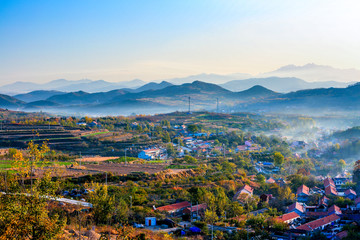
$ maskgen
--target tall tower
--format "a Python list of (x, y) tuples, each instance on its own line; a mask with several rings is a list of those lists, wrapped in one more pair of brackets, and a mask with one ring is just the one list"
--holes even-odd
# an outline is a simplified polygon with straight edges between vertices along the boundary
[(219, 99), (217, 97), (216, 101), (217, 99), (217, 113), (219, 113)]

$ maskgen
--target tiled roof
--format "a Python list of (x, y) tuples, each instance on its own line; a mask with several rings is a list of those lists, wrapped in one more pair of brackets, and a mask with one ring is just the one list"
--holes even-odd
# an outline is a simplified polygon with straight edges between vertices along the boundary
[(309, 195), (309, 188), (305, 185), (301, 185), (297, 190), (297, 195), (302, 194)]
[(352, 189), (348, 189), (344, 192), (346, 196), (347, 195), (352, 194), (356, 196), (357, 195), (355, 191)]
[(328, 210), (328, 213), (331, 213), (342, 214), (342, 213), (341, 209), (337, 206), (336, 205), (332, 205)]
[(294, 203), (288, 207), (288, 212), (290, 212), (296, 209), (301, 212), (303, 213), (305, 212), (305, 208), (304, 205), (300, 204), (302, 203), (296, 202)]
[(190, 207), (186, 207), (188, 208), (184, 209), (184, 212), (189, 212), (187, 213), (194, 212), (195, 212), (199, 210), (199, 211), (201, 210), (205, 210), (207, 208), (207, 204), (203, 203), (205, 204), (200, 204)]
[(342, 239), (348, 236), (348, 232), (346, 231), (342, 231), (338, 233), (337, 232), (336, 237), (339, 237), (337, 238)]
[(338, 195), (338, 193), (335, 187), (334, 187), (330, 185), (326, 187), (325, 190), (325, 194), (328, 195), (332, 195), (330, 194), (337, 195)]
[(183, 202), (173, 204), (160, 207), (156, 208), (156, 210), (163, 211), (169, 211), (167, 212), (177, 210), (191, 206), (191, 204), (189, 202), (185, 201)]
[(301, 217), (295, 212), (289, 212), (291, 213), (287, 213), (280, 216), (276, 218), (278, 220), (283, 222), (296, 219)]
[(266, 180), (266, 183), (275, 183), (276, 182), (271, 176), (270, 178)]
[(324, 179), (324, 186), (325, 188), (330, 185), (333, 185), (331, 186), (335, 187), (334, 181), (330, 178), (328, 177)]
[(242, 190), (245, 190), (251, 193), (253, 193), (253, 188), (246, 184), (246, 185), (244, 186), (240, 189), (239, 190), (240, 193)]
[(332, 222), (339, 220), (340, 218), (338, 215), (334, 214), (327, 216), (326, 217), (315, 220), (302, 225), (301, 225), (298, 227), (296, 229), (308, 231), (312, 231), (317, 229), (321, 227), (322, 226), (329, 224)]
[(325, 196), (321, 197), (320, 200), (319, 205), (323, 205), (327, 206), (328, 205), (328, 201), (331, 200)]

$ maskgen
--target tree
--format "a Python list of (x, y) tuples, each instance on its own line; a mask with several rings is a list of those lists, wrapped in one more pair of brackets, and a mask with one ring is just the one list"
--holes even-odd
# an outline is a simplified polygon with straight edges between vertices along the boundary
[(198, 126), (194, 124), (190, 124), (189, 126), (188, 124), (187, 130), (192, 133), (198, 132), (199, 131)]
[(212, 235), (213, 233), (213, 226), (216, 221), (218, 221), (218, 217), (215, 211), (212, 211), (208, 209), (205, 211), (205, 215), (204, 218), (205, 222), (206, 222), (212, 225)]
[(342, 159), (341, 158), (338, 162), (338, 165), (340, 168), (342, 172), (346, 166), (346, 162)]
[(163, 142), (165, 143), (169, 143), (171, 140), (169, 133), (170, 132), (165, 131), (164, 135), (163, 136)]
[(170, 143), (166, 145), (167, 154), (170, 156), (175, 156), (176, 152), (174, 148), (173, 144)]
[(284, 156), (279, 152), (275, 152), (274, 155), (274, 162), (276, 166), (281, 166), (284, 162)]
[(194, 164), (195, 164), (199, 161), (197, 159), (191, 156), (185, 156), (184, 159), (185, 162), (187, 163)]
[(261, 174), (258, 174), (256, 177), (257, 182), (262, 183), (266, 182), (265, 181), (265, 176)]
[(107, 185), (102, 185), (97, 183), (93, 185), (94, 191), (90, 193), (89, 200), (93, 205), (93, 207), (94, 219), (97, 224), (104, 224), (108, 223), (109, 220), (113, 213), (115, 209), (115, 204), (114, 197), (111, 197), (108, 193), (108, 189)]
[(13, 167), (17, 169), (17, 175), (10, 175), (7, 179), (8, 193), (0, 195), (0, 239), (39, 239), (41, 240), (57, 238), (62, 233), (66, 223), (66, 219), (51, 211), (48, 206), (48, 201), (50, 197), (55, 197), (55, 193), (59, 187), (59, 182), (51, 180), (50, 172), (45, 171), (43, 175), (37, 177), (30, 187), (26, 188), (23, 181), (21, 187), (19, 184), (19, 178), (23, 180), (28, 174), (32, 175), (32, 171), (35, 167), (40, 168), (34, 163), (40, 163), (44, 155), (48, 149), (45, 143), (41, 146), (30, 142), (26, 157), (18, 150), (15, 155), (15, 163)]

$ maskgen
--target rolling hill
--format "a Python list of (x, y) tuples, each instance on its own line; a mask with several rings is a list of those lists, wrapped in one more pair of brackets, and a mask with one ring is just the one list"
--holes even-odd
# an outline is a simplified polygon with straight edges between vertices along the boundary
[(45, 100), (48, 98), (52, 97), (52, 96), (64, 94), (64, 92), (63, 92), (52, 90), (46, 91), (48, 90), (40, 90), (36, 91), (33, 91), (28, 93), (15, 95), (13, 97), (22, 101), (27, 102), (31, 102)]
[(10, 108), (15, 109), (21, 107), (26, 103), (22, 101), (10, 96), (6, 95), (0, 94), (0, 108)]

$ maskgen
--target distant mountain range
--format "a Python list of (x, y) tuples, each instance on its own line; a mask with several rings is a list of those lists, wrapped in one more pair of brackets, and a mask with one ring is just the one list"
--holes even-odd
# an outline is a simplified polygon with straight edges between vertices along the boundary
[[(6, 95), (0, 95), (0, 108), (6, 108), (14, 110), (39, 111), (39, 110), (61, 114), (75, 114), (108, 115), (149, 114), (174, 111), (186, 111), (188, 107), (189, 96), (191, 103), (191, 109), (196, 110), (212, 110), (216, 109), (216, 102), (219, 98), (221, 111), (283, 112), (302, 113), (305, 111), (312, 111), (318, 113), (322, 111), (359, 111), (360, 107), (358, 103), (360, 100), (360, 83), (349, 86), (345, 88), (324, 88), (301, 90), (284, 94), (276, 92), (262, 86), (257, 85), (243, 91), (231, 91), (218, 85), (199, 81), (179, 85), (173, 85), (166, 82), (152, 84), (143, 89), (151, 88), (143, 91), (134, 88), (130, 91), (123, 89), (101, 92), (91, 93), (80, 91), (66, 93), (37, 91), (24, 95), (19, 95), (22, 100)], [(29, 102), (32, 96), (34, 101)], [(45, 96), (50, 96), (43, 100)]]
[[(10, 96), (1, 95), (3, 100), (0, 105), (1, 108), (7, 108), (15, 110), (37, 111), (41, 110), (44, 111), (70, 114), (75, 112), (84, 114), (109, 115), (117, 115), (133, 113), (152, 113), (187, 109), (189, 96), (191, 99), (191, 105), (193, 109), (210, 109), (216, 107), (216, 98), (219, 98), (222, 105), (229, 105), (246, 101), (251, 102), (270, 97), (274, 97), (280, 94), (260, 86), (255, 86), (245, 91), (233, 92), (216, 85), (199, 81), (195, 81), (192, 83), (187, 83), (180, 85), (174, 85), (164, 82), (157, 84), (152, 84), (153, 87), (164, 87), (160, 89), (153, 89), (137, 92), (137, 89), (130, 92), (123, 89), (105, 92), (89, 93), (81, 91), (67, 93), (35, 91), (25, 95), (18, 95), (23, 99), (29, 100), (32, 97), (37, 100), (29, 102), (22, 101)], [(54, 94), (46, 99), (41, 99), (47, 94)]]
[(242, 91), (247, 89), (256, 85), (261, 85), (274, 91), (283, 93), (305, 89), (336, 87), (345, 87), (350, 84), (360, 81), (360, 71), (355, 69), (337, 69), (332, 67), (313, 64), (308, 64), (303, 66), (288, 65), (271, 72), (260, 74), (254, 77), (249, 74), (240, 73), (227, 75), (209, 74), (202, 74), (179, 78), (175, 78), (150, 82), (150, 83), (137, 79), (125, 82), (109, 82), (102, 80), (93, 81), (88, 79), (78, 80), (73, 81), (61, 79), (42, 84), (27, 82), (16, 82), (12, 84), (8, 84), (0, 87), (0, 93), (11, 95), (17, 95), (39, 90), (51, 91), (68, 92), (84, 91), (88, 93), (103, 92), (121, 89), (130, 92), (139, 92), (147, 90), (155, 90), (174, 85), (179, 85), (196, 81), (218, 84), (227, 89), (233, 91)]
[(307, 64), (302, 66), (290, 65), (284, 66), (274, 71), (266, 73), (260, 74), (259, 73), (258, 77), (271, 77), (275, 76), (280, 77), (294, 77), (302, 79), (309, 82), (327, 82), (331, 81), (340, 82), (360, 82), (360, 70), (354, 69), (339, 69), (329, 66), (319, 65), (311, 63), (312, 64)]
[(333, 81), (321, 82), (307, 82), (301, 79), (292, 77), (269, 77), (265, 78), (253, 78), (242, 80), (236, 80), (230, 81), (224, 84), (221, 84), (221, 86), (227, 89), (234, 91), (241, 91), (249, 88), (255, 85), (260, 85), (273, 90), (277, 92), (287, 93), (288, 92), (300, 90), (305, 89), (326, 88), (333, 87), (346, 87), (351, 83), (337, 82)]
[(93, 81), (88, 79), (80, 80), (74, 80), (74, 81), (63, 79), (59, 79), (42, 84), (33, 83), (29, 82), (17, 82), (10, 84), (5, 85), (0, 87), (0, 92), (4, 93), (13, 94), (27, 93), (32, 91), (41, 90), (52, 90), (65, 92), (80, 91), (93, 92), (108, 91), (116, 89), (127, 88), (137, 88), (142, 86), (148, 83), (141, 80), (137, 79), (129, 81), (116, 83), (109, 82), (102, 80)]

